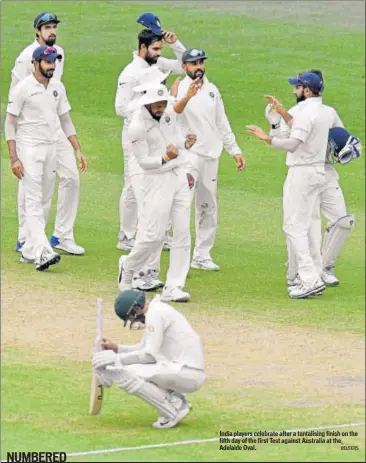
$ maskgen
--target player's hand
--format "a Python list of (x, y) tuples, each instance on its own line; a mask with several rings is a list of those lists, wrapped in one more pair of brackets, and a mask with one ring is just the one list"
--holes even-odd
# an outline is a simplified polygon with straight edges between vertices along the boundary
[(163, 36), (164, 40), (166, 43), (171, 44), (175, 43), (177, 41), (177, 37), (175, 33), (163, 30)]
[(262, 129), (261, 128), (254, 125), (248, 125), (246, 127), (249, 133), (254, 135), (256, 137), (261, 140), (266, 141), (270, 140), (270, 138), (266, 132)]
[(239, 155), (236, 155), (232, 158), (235, 160), (238, 172), (239, 171), (241, 171), (245, 169), (246, 167), (246, 161), (241, 154), (237, 154)]
[(202, 82), (200, 77), (199, 77), (194, 80), (193, 80), (188, 89), (186, 96), (189, 98), (191, 98), (196, 95), (198, 91), (201, 87), (202, 86)]
[(166, 151), (165, 158), (167, 158), (167, 160), (172, 160), (178, 157), (178, 150), (176, 146), (172, 144), (169, 144)]
[(194, 187), (195, 181), (193, 176), (189, 173), (187, 173), (187, 177), (188, 181), (189, 189), (192, 189)]
[(94, 368), (104, 368), (108, 365), (114, 365), (116, 361), (117, 357), (117, 354), (111, 350), (103, 350), (105, 351), (98, 352), (93, 355), (92, 364)]
[(102, 343), (101, 343), (104, 350), (111, 350), (115, 352), (116, 353), (118, 353), (118, 345), (112, 341), (105, 338), (103, 338)]
[(170, 94), (174, 97), (176, 97), (178, 93), (178, 89), (181, 81), (181, 78), (177, 78), (172, 85), (172, 86), (170, 90)]
[(83, 155), (81, 151), (77, 151), (76, 154), (76, 156), (79, 162), (79, 170), (82, 172), (87, 172), (88, 170), (88, 166), (86, 157)]
[(15, 159), (11, 164), (11, 168), (14, 175), (20, 180), (24, 177), (24, 167), (20, 159)]
[(285, 108), (283, 106), (274, 96), (269, 95), (265, 95), (264, 97), (272, 106), (274, 111), (275, 111), (280, 114), (283, 112)]
[(197, 140), (197, 135), (193, 133), (188, 133), (186, 136), (185, 143), (185, 147), (186, 149), (190, 149), (196, 142)]

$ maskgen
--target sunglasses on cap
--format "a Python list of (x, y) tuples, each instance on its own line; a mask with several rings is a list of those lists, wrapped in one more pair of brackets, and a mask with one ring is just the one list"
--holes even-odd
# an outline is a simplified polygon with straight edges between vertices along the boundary
[(58, 23), (60, 22), (57, 17), (57, 15), (53, 13), (44, 13), (41, 17), (37, 18), (36, 22), (34, 23), (34, 27), (37, 28), (39, 28), (41, 24), (42, 25), (49, 22), (54, 22)]
[(203, 50), (198, 49), (194, 49), (188, 54), (192, 57), (196, 57), (204, 54)]

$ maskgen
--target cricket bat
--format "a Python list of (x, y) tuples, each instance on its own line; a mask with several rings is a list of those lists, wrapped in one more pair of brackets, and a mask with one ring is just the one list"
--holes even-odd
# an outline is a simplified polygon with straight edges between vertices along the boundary
[[(95, 373), (95, 369), (93, 367), (92, 369), (91, 389), (89, 415), (100, 415), (102, 407), (104, 390), (103, 386), (99, 384)], [(103, 325), (103, 299), (99, 298), (97, 300), (97, 323), (96, 338), (93, 349), (94, 353), (102, 351)]]

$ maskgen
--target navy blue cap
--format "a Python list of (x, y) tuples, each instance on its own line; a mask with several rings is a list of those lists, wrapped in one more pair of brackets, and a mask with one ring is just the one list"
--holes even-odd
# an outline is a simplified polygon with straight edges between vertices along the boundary
[(141, 24), (145, 27), (151, 30), (154, 34), (159, 35), (163, 35), (162, 29), (161, 28), (161, 24), (158, 17), (151, 13), (147, 12), (148, 13), (144, 13), (137, 19), (137, 23)]
[(189, 62), (194, 62), (200, 60), (205, 60), (208, 58), (204, 51), (202, 49), (192, 48), (185, 50), (182, 56), (182, 63)]
[(39, 47), (35, 49), (33, 53), (32, 58), (34, 61), (39, 61), (43, 60), (49, 62), (54, 61), (57, 59), (62, 59), (62, 55), (61, 55), (57, 52), (56, 48), (47, 46), (39, 46)]
[(42, 12), (37, 15), (34, 20), (34, 28), (38, 29), (43, 25), (52, 22), (58, 23), (62, 22), (58, 19), (56, 14), (47, 12)]
[(291, 78), (289, 78), (288, 81), (291, 85), (297, 86), (301, 86), (309, 88), (315, 92), (318, 93), (322, 92), (324, 90), (324, 86), (323, 81), (317, 74), (309, 72), (305, 72), (301, 74), (300, 73), (297, 77)]

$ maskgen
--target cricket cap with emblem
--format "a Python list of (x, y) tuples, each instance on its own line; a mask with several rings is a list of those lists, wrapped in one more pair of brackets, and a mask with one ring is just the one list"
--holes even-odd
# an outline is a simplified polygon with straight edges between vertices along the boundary
[(128, 290), (126, 291), (122, 291), (116, 299), (114, 306), (116, 315), (120, 318), (126, 323), (129, 317), (132, 313), (133, 309), (138, 308), (138, 307), (143, 309), (145, 307), (146, 299), (144, 291), (132, 290)]
[(53, 22), (57, 24), (61, 22), (57, 17), (57, 15), (53, 13), (46, 12), (42, 12), (37, 15), (34, 20), (34, 28), (38, 29), (43, 25), (48, 23)]
[(320, 76), (314, 73), (310, 72), (305, 72), (300, 74), (293, 78), (289, 78), (288, 81), (291, 85), (296, 86), (303, 86), (304, 88), (308, 88), (314, 92), (319, 93), (324, 90), (324, 85), (323, 81)]
[(137, 79), (138, 85), (133, 88), (133, 92), (142, 92), (146, 91), (150, 88), (153, 88), (165, 81), (171, 73), (170, 71), (166, 73), (161, 72), (157, 66), (152, 66), (147, 69), (138, 76)]
[(200, 60), (205, 60), (208, 58), (206, 54), (202, 49), (195, 48), (191, 48), (185, 50), (182, 56), (182, 62), (183, 64), (187, 62), (194, 62)]
[(56, 59), (60, 60), (62, 59), (62, 55), (60, 55), (56, 49), (57, 48), (46, 46), (38, 46), (34, 51), (32, 56), (32, 60), (35, 61), (39, 61), (43, 60), (49, 62), (55, 61)]
[(158, 35), (162, 35), (163, 33), (161, 28), (161, 24), (158, 17), (153, 14), (154, 13), (146, 12), (148, 13), (144, 13), (137, 19), (137, 23), (141, 24), (148, 29), (150, 29), (154, 34)]

